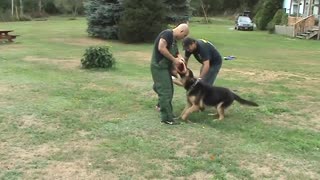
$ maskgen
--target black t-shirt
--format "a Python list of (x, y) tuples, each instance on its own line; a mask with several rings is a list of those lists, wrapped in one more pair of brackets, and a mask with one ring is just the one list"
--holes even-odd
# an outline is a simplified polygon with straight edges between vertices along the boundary
[[(154, 52), (153, 52), (155, 56), (157, 62), (158, 62), (163, 58), (165, 57), (159, 52), (158, 48), (159, 42), (161, 38), (165, 39), (167, 43), (167, 47), (165, 47), (169, 50), (172, 45), (174, 40), (173, 35), (173, 31), (169, 29), (162, 31), (157, 37), (154, 44), (155, 44), (154, 48)], [(174, 54), (173, 56), (175, 56)]]
[(210, 66), (214, 65), (218, 65), (222, 64), (222, 58), (220, 54), (212, 43), (208, 41), (200, 39), (201, 40), (196, 40), (197, 48), (191, 53), (187, 51), (185, 51), (185, 57), (188, 58), (193, 54), (196, 60), (202, 64), (203, 64), (204, 61), (209, 60), (210, 62)]

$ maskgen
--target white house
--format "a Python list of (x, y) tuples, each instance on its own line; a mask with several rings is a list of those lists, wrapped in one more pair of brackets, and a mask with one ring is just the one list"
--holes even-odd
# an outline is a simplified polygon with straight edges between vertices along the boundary
[(284, 0), (283, 7), (289, 15), (307, 17), (305, 16), (313, 15), (311, 14), (315, 15), (315, 17), (319, 18), (319, 8), (320, 0)]
[(313, 38), (320, 39), (320, 22), (319, 24), (320, 16), (320, 0), (283, 0), (283, 8), (288, 14), (288, 21), (287, 25), (275, 25), (275, 33), (289, 36), (307, 39), (315, 39)]

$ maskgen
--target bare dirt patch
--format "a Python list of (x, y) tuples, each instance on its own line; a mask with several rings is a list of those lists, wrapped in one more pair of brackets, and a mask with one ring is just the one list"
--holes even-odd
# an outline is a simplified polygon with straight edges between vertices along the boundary
[(128, 61), (134, 61), (140, 63), (148, 63), (149, 66), (149, 62), (150, 64), (152, 54), (148, 52), (147, 54), (147, 52), (131, 51), (125, 51), (127, 52), (123, 52), (120, 54), (115, 54), (116, 58), (120, 58), (124, 59), (123, 58), (127, 60)]
[(104, 87), (96, 84), (94, 83), (90, 83), (85, 86), (81, 88), (84, 90), (89, 89), (95, 90), (98, 90), (103, 91), (110, 92), (110, 93), (118, 91), (118, 88), (116, 87), (112, 87), (108, 86)]
[[(276, 179), (290, 179), (290, 177), (296, 177), (296, 176), (301, 177), (301, 176), (308, 177), (311, 179), (319, 179), (320, 175), (315, 172), (314, 173), (315, 168), (310, 162), (302, 160), (286, 159), (280, 158), (275, 156), (271, 154), (267, 154), (263, 157), (259, 157), (249, 156), (251, 157), (246, 159), (248, 160), (244, 160), (239, 164), (242, 168), (250, 170), (252, 173), (252, 177), (255, 179), (267, 178)], [(283, 174), (285, 174), (289, 176), (289, 177), (284, 177)]]
[[(97, 179), (101, 178), (99, 172), (92, 170), (91, 170), (87, 167), (91, 165), (87, 162), (80, 161), (70, 162), (60, 162), (57, 161), (53, 162), (43, 170), (39, 171), (45, 175), (42, 177), (48, 177), (45, 179), (84, 179), (82, 180), (89, 179)], [(105, 175), (107, 174), (102, 175), (107, 179), (116, 179), (116, 176), (115, 176), (110, 173), (111, 174)], [(33, 171), (32, 173), (26, 173), (25, 179), (29, 176), (33, 177), (32, 176)]]
[(197, 154), (197, 150), (196, 150), (200, 143), (201, 142), (193, 142), (191, 143), (192, 142), (185, 144), (180, 148), (179, 149), (178, 151), (177, 149), (176, 156), (179, 157), (190, 157), (190, 156), (192, 157), (196, 155)]
[(29, 128), (33, 126), (34, 127), (42, 128), (48, 126), (44, 124), (41, 120), (37, 118), (33, 115), (25, 115), (21, 117), (19, 123), (19, 127), (22, 128)]
[(303, 74), (286, 72), (282, 71), (277, 71), (261, 70), (257, 71), (259, 70), (253, 71), (255, 70), (242, 70), (231, 68), (232, 69), (223, 68), (221, 71), (221, 75), (233, 73), (232, 74), (232, 76), (236, 77), (238, 76), (245, 77), (256, 82), (268, 82), (272, 81), (279, 80), (294, 78), (298, 78), (302, 80), (317, 80), (316, 78), (307, 76), (308, 75)]
[(36, 159), (40, 158), (44, 158), (49, 156), (54, 153), (59, 151), (60, 149), (52, 145), (46, 144), (44, 144), (37, 146), (27, 148), (16, 146), (15, 145), (4, 142), (0, 142), (1, 151), (1, 154), (6, 154), (5, 159), (0, 162), (0, 169), (5, 169), (9, 170), (21, 165), (25, 165), (31, 162)]
[(0, 94), (6, 93), (11, 91), (12, 87), (10, 85), (4, 84), (0, 84)]
[(277, 115), (273, 118), (268, 120), (268, 124), (269, 123), (280, 125), (284, 127), (288, 127), (298, 129), (308, 129), (313, 131), (318, 132), (320, 131), (320, 111), (318, 107), (320, 106), (320, 103), (314, 102), (308, 102), (308, 105), (305, 105), (304, 107), (293, 114), (287, 113), (283, 113), (279, 115)]
[(84, 46), (89, 46), (102, 45), (107, 44), (107, 41), (106, 41), (99, 39), (87, 37), (82, 37), (84, 38), (54, 38), (50, 40), (54, 42), (59, 42), (64, 43), (69, 45)]
[(196, 180), (205, 179), (213, 179), (213, 175), (211, 174), (209, 174), (205, 172), (197, 172), (188, 177), (188, 179)]
[(79, 69), (81, 67), (79, 59), (54, 59), (44, 58), (32, 56), (26, 56), (23, 60), (28, 62), (41, 63), (41, 64), (54, 65), (60, 68), (65, 69)]
[(12, 44), (7, 44), (1, 45), (1, 41), (0, 44), (0, 52), (9, 52), (7, 51), (12, 52), (16, 52), (17, 50), (21, 51), (21, 50), (25, 49), (25, 47), (19, 44), (13, 43), (15, 44), (10, 43)]

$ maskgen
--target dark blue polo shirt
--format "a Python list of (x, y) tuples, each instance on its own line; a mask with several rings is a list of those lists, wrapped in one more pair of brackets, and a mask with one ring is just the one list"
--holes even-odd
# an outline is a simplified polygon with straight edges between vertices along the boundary
[(211, 42), (205, 40), (199, 39), (200, 40), (196, 40), (197, 48), (191, 53), (187, 51), (185, 51), (185, 57), (189, 58), (191, 55), (192, 54), (193, 54), (196, 60), (202, 64), (203, 64), (204, 61), (209, 60), (210, 62), (210, 66), (217, 65), (221, 65), (222, 63), (222, 58), (220, 54), (215, 47)]

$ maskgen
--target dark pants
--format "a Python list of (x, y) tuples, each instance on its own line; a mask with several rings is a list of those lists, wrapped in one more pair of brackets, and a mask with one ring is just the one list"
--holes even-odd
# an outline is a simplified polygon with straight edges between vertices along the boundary
[(158, 94), (158, 102), (160, 106), (161, 120), (164, 121), (169, 121), (173, 119), (173, 111), (172, 107), (173, 91), (173, 85), (171, 75), (171, 63), (168, 59), (164, 59), (158, 63), (151, 63), (151, 70), (152, 76), (154, 83), (153, 87), (154, 91)]
[[(208, 83), (206, 84), (214, 85), (214, 83), (216, 79), (222, 65), (223, 64), (218, 64), (220, 65), (214, 65), (210, 66), (209, 70), (208, 72), (202, 80), (204, 80), (202, 81)], [(202, 67), (201, 70), (202, 72)]]

